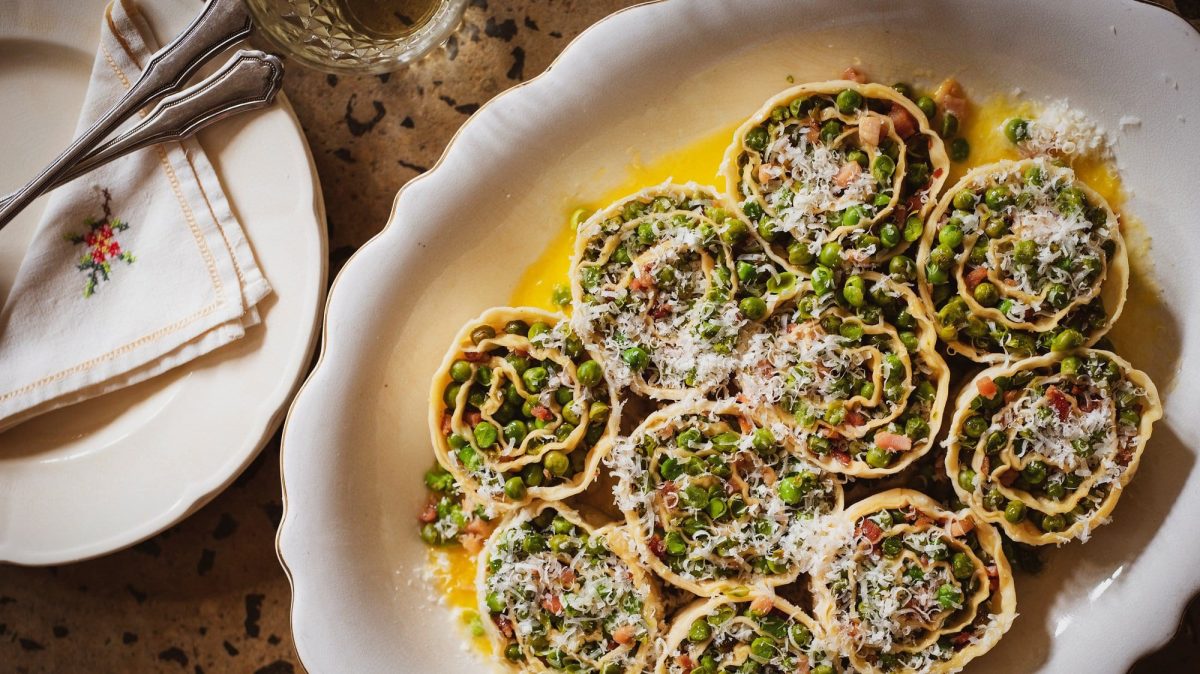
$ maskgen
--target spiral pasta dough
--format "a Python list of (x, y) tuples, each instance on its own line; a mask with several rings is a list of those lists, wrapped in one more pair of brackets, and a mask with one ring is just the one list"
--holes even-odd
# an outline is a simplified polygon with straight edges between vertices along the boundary
[(535, 309), (503, 307), (489, 310), (463, 326), (433, 379), (430, 396), (429, 427), (437, 459), (465, 491), (491, 508), (506, 509), (528, 503), (533, 499), (558, 500), (584, 490), (597, 473), (600, 460), (618, 430), (619, 412), (613, 390), (601, 365), (591, 359), (561, 316)]
[(851, 506), (841, 516), (845, 527), (839, 545), (833, 546), (813, 577), (818, 621), (859, 672), (954, 672), (994, 646), (1011, 625), (1015, 615), (1015, 590), (1009, 564), (1003, 553), (1000, 534), (966, 510), (951, 514), (923, 493), (896, 488), (870, 497)]
[(981, 518), (1000, 525), (1013, 540), (1036, 545), (1066, 542), (1075, 538), (1087, 538), (1092, 530), (1106, 521), (1136, 470), (1155, 421), (1163, 416), (1156, 388), (1147, 375), (1112, 353), (1099, 350), (1080, 350), (1033, 358), (984, 370), (960, 395), (948, 439), (946, 467), (959, 495)]
[(921, 243), (917, 260), (921, 296), (934, 310), (940, 336), (955, 352), (981, 363), (1094, 345), (1119, 317), (1125, 302), (1129, 275), (1127, 255), (1117, 216), (1101, 196), (1077, 179), (1073, 171), (1041, 157), (1017, 162), (1005, 161), (972, 170), (944, 195), (932, 214)]
[(483, 626), (498, 655), (512, 672), (584, 671), (633, 674), (650, 670), (663, 609), (655, 583), (625, 546), (625, 534), (618, 526), (590, 527), (576, 512), (558, 503), (539, 503), (510, 513), (493, 533), (481, 555), (476, 583)]
[(701, 596), (711, 596), (729, 588), (751, 584), (770, 586), (789, 582), (812, 564), (812, 542), (823, 534), (827, 514), (841, 509), (842, 487), (833, 477), (795, 451), (783, 424), (761, 418), (733, 402), (682, 402), (659, 410), (616, 446), (609, 461), (618, 483), (614, 490), (635, 541), (651, 569), (672, 584)]
[(795, 273), (807, 271), (825, 245), (835, 245), (843, 266), (865, 266), (887, 260), (921, 237), (923, 222), (948, 174), (949, 162), (942, 143), (919, 107), (891, 87), (840, 80), (799, 85), (771, 98), (735, 132), (734, 142), (726, 152), (722, 169), (727, 181), (726, 190), (775, 253)]

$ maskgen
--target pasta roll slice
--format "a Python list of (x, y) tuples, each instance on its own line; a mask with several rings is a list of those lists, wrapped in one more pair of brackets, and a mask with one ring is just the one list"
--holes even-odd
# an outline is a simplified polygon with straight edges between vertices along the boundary
[(609, 463), (618, 480), (614, 492), (644, 559), (655, 573), (680, 588), (702, 596), (713, 596), (727, 589), (752, 584), (772, 586), (790, 582), (812, 565), (812, 543), (823, 534), (827, 515), (842, 508), (842, 487), (836, 479), (796, 451), (783, 423), (757, 415), (734, 402), (678, 402), (651, 415), (629, 437), (618, 440)]
[(784, 304), (764, 322), (747, 329), (740, 344), (737, 380), (741, 396), (751, 405), (767, 407), (792, 427), (802, 452), (825, 470), (865, 477), (877, 477), (897, 472), (928, 451), (938, 431), (948, 394), (949, 370), (936, 349), (935, 329), (917, 295), (904, 285), (876, 272), (848, 276), (838, 288), (819, 275), (801, 284), (799, 296)]
[(482, 622), (499, 660), (512, 672), (585, 671), (600, 674), (634, 674), (651, 669), (664, 611), (656, 584), (626, 545), (626, 533), (614, 524), (594, 529), (570, 508), (558, 503), (539, 503), (509, 513), (489, 539), (478, 565), (477, 591)]
[(844, 671), (840, 656), (828, 643), (816, 621), (794, 605), (770, 591), (747, 589), (737, 598), (722, 596), (697, 600), (680, 612), (674, 619), (655, 670), (656, 674), (717, 674), (729, 672), (755, 672), (759, 674), (794, 674), (801, 671), (810, 674), (833, 674)]
[(1088, 538), (1093, 530), (1107, 521), (1124, 488), (1134, 476), (1154, 424), (1163, 414), (1157, 390), (1148, 376), (1111, 352), (1085, 349), (1033, 358), (984, 370), (961, 392), (950, 430), (946, 466), (959, 495), (980, 517), (1000, 525), (1013, 540), (1038, 545)]
[(842, 516), (844, 528), (838, 545), (833, 546), (813, 577), (817, 620), (859, 672), (954, 672), (993, 647), (1013, 623), (1016, 595), (1009, 564), (1003, 553), (999, 532), (966, 510), (951, 514), (922, 493), (898, 488), (871, 496), (847, 509)]
[(562, 316), (535, 309), (502, 307), (488, 310), (460, 330), (433, 379), (430, 396), (429, 426), (437, 459), (465, 491), (493, 509), (506, 510), (537, 499), (561, 499), (584, 490), (597, 473), (600, 460), (616, 435), (619, 424), (619, 404), (602, 365), (591, 359)]
[(734, 208), (710, 188), (693, 184), (675, 185), (668, 183), (638, 192), (594, 214), (580, 227), (570, 271), (574, 303), (573, 327), (622, 388), (628, 386), (637, 393), (661, 400), (677, 400), (695, 391), (705, 394), (725, 386), (732, 371), (732, 351), (742, 324), (766, 316), (777, 301), (795, 293), (796, 275), (782, 271)]
[(900, 253), (920, 237), (924, 220), (948, 174), (949, 162), (941, 139), (931, 130), (927, 118), (914, 103), (890, 87), (841, 80), (798, 85), (770, 99), (736, 131), (721, 168), (727, 180), (727, 191), (771, 248), (796, 274), (809, 270), (823, 251), (826, 266), (871, 266)]
[(935, 310), (939, 334), (952, 350), (978, 362), (993, 362), (1093, 345), (1107, 332), (1123, 310), (1128, 284), (1128, 259), (1117, 216), (1101, 196), (1075, 177), (1074, 172), (1043, 157), (1014, 162), (1004, 161), (972, 170), (944, 195), (930, 218), (917, 257), (921, 297)]

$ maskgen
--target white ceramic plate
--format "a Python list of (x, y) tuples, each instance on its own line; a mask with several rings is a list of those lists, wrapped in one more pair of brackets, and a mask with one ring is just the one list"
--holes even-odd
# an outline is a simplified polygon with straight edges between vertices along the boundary
[(450, 612), (431, 603), (421, 572), (425, 555), (413, 518), (424, 498), (420, 474), (433, 461), (425, 426), (427, 384), (448, 340), (463, 321), (507, 299), (520, 274), (548, 242), (570, 204), (595, 198), (620, 180), (633, 153), (651, 159), (742, 119), (794, 77), (798, 81), (827, 78), (858, 59), (879, 80), (959, 78), (974, 96), (1021, 87), (1033, 97), (1065, 97), (1115, 131), (1122, 114), (1140, 116), (1141, 126), (1121, 134), (1119, 155), (1133, 199), (1128, 207), (1146, 222), (1166, 309), (1135, 294), (1114, 336), (1119, 350), (1152, 375), (1166, 395), (1166, 414), (1112, 523), (1087, 543), (1051, 551), (1043, 574), (1018, 578), (1019, 619), (995, 651), (970, 665), (973, 672), (1123, 672), (1136, 657), (1170, 637), (1187, 597), (1200, 586), (1200, 538), (1193, 535), (1200, 506), (1200, 477), (1191, 447), (1200, 444), (1200, 381), (1174, 374), (1200, 372), (1200, 298), (1193, 279), (1200, 248), (1195, 225), (1200, 199), (1195, 183), (1200, 164), (1200, 33), (1164, 10), (1128, 0), (992, 1), (911, 0), (901, 3), (848, 3), (837, 0), (670, 0), (619, 13), (590, 29), (569, 47), (548, 73), (485, 106), (462, 129), (438, 165), (399, 194), (388, 228), (354, 257), (338, 278), (328, 307), (323, 358), (293, 405), (285, 433), (283, 468), (287, 509), (277, 544), (293, 583), (293, 630), (299, 654), (310, 671), (479, 671)]
[[(264, 324), (249, 330), (244, 339), (163, 376), (119, 392), (37, 417), (0, 435), (0, 560), (26, 564), (64, 563), (104, 554), (154, 535), (199, 508), (226, 486), (253, 458), (278, 427), (284, 406), (310, 361), (325, 285), (327, 259), (323, 205), (306, 142), (285, 100), (274, 108), (227, 121), (203, 133), (200, 137), (275, 293), (259, 305)], [(7, 159), (0, 164), (0, 191), (9, 192), (64, 147), (72, 135), (90, 71), (105, 0), (48, 3), (41, 0), (0, 0), (0, 145)], [(6, 297), (44, 204), (41, 200), (0, 233), (0, 298)], [(149, 0), (139, 3), (160, 40), (177, 34), (199, 10), (200, 3), (186, 0)]]

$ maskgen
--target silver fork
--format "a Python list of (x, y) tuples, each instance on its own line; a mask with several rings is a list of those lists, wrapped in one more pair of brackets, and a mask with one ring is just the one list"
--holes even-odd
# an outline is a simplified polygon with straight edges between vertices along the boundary
[(52, 162), (0, 207), (0, 228), (4, 227), (13, 217), (46, 190), (52, 187), (71, 171), (73, 166), (89, 155), (98, 144), (138, 111), (163, 96), (177, 90), (205, 63), (231, 45), (245, 37), (252, 31), (253, 23), (241, 0), (209, 0), (201, 14), (178, 36), (151, 57), (141, 75), (115, 104), (81, 134)]
[[(220, 69), (200, 82), (180, 92), (164, 97), (141, 122), (109, 141), (97, 147), (44, 188), (42, 192), (49, 191), (124, 155), (162, 142), (179, 141), (194, 134), (204, 127), (231, 116), (270, 105), (282, 85), (283, 63), (278, 57), (255, 50), (240, 50)], [(15, 198), (16, 194), (0, 199), (0, 210)]]

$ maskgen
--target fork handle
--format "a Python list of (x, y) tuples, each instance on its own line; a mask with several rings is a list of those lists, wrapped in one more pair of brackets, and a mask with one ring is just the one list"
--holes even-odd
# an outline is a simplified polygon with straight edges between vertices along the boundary
[(152, 101), (179, 87), (202, 65), (225, 48), (248, 35), (252, 28), (252, 20), (241, 0), (209, 0), (201, 14), (179, 35), (149, 59), (141, 75), (118, 101), (86, 130), (77, 136), (59, 156), (12, 196), (0, 209), (0, 229), (45, 190), (65, 174), (118, 126)]
[[(282, 84), (283, 64), (279, 57), (255, 50), (241, 50), (222, 67), (204, 80), (184, 90), (162, 98), (149, 115), (135, 126), (91, 152), (47, 188), (48, 192), (124, 155), (159, 143), (183, 140), (209, 125), (233, 115), (271, 105)], [(14, 197), (10, 196), (0, 199), (0, 207), (4, 206)]]

